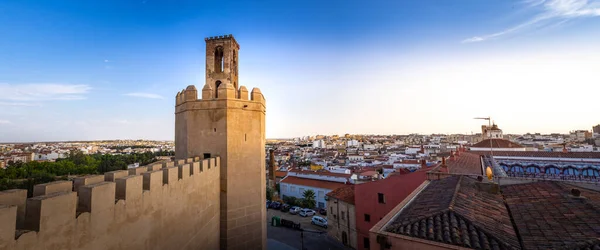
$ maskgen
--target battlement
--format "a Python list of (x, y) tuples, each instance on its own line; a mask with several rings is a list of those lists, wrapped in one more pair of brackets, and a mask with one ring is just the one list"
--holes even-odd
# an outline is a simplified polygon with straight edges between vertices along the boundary
[(207, 37), (206, 36), (205, 41), (215, 40), (226, 39), (234, 39), (233, 35), (232, 34), (228, 34), (227, 35), (215, 36), (211, 37)]
[(194, 85), (190, 85), (185, 89), (177, 93), (176, 98), (176, 107), (184, 104), (188, 102), (203, 102), (208, 101), (231, 100), (238, 100), (261, 104), (261, 106), (265, 107), (265, 99), (259, 88), (253, 88), (250, 94), (245, 86), (240, 86), (239, 89), (235, 89), (231, 84), (221, 84), (217, 90), (218, 92), (218, 97), (215, 97), (214, 91), (210, 85), (207, 84), (203, 87), (201, 99), (198, 99), (198, 94)]
[[(109, 249), (180, 249), (185, 248), (208, 249), (217, 249), (219, 242), (219, 202), (220, 158), (202, 159), (195, 157), (182, 160), (160, 162), (132, 169), (109, 172), (104, 175), (94, 175), (79, 177), (72, 181), (58, 181), (34, 186), (34, 197), (27, 198), (27, 190), (9, 190), (0, 192), (0, 249), (87, 249), (97, 245)], [(211, 236), (210, 231), (218, 233)]]

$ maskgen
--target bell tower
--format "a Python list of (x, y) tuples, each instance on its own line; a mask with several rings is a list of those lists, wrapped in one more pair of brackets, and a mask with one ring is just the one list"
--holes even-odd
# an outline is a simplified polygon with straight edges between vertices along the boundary
[(191, 157), (220, 157), (220, 195), (218, 220), (220, 224), (220, 249), (266, 249), (266, 215), (265, 122), (266, 105), (264, 97), (259, 89), (255, 88), (249, 93), (245, 86), (238, 86), (238, 54), (239, 46), (232, 35), (206, 38), (206, 82), (201, 91), (201, 99), (195, 86), (191, 85), (177, 94), (175, 112), (175, 157), (182, 160)]
[[(206, 38), (206, 84), (209, 84), (213, 90), (217, 90), (221, 84), (231, 84), (234, 89), (238, 90), (238, 57), (239, 45), (233, 37), (232, 35), (227, 35), (223, 36)], [(218, 98), (218, 90), (215, 93), (215, 98)]]

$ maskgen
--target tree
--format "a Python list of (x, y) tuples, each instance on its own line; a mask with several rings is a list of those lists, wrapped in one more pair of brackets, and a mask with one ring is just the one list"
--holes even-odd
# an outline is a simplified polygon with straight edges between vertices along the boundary
[(266, 198), (267, 200), (271, 200), (273, 196), (273, 191), (271, 187), (267, 187), (266, 190)]
[(305, 208), (314, 208), (316, 205), (315, 197), (315, 193), (312, 189), (308, 189), (304, 191), (303, 196), (303, 204)]

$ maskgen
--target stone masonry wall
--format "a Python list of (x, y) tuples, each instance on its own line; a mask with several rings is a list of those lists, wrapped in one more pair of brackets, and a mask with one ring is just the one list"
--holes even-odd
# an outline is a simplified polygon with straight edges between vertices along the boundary
[(8, 190), (0, 193), (0, 249), (45, 249), (49, 250), (80, 249), (219, 249), (219, 221), (220, 215), (219, 202), (220, 158), (201, 159), (197, 158), (157, 163), (134, 169), (110, 172), (102, 176), (87, 176), (77, 178), (74, 182), (61, 181), (34, 186), (34, 197), (26, 199), (27, 190)]

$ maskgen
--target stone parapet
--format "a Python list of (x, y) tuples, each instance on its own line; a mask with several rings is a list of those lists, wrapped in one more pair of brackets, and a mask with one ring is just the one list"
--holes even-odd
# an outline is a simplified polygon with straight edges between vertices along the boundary
[[(202, 168), (202, 161), (191, 158), (172, 166), (162, 169), (163, 162), (160, 170), (133, 175), (128, 175), (129, 171), (114, 171), (102, 175), (78, 177), (74, 182), (60, 181), (35, 186), (36, 196), (26, 199), (27, 190), (9, 190), (0, 192), (0, 249), (58, 249), (94, 249), (100, 246), (104, 249), (219, 249), (219, 193), (220, 172), (217, 159), (204, 159), (210, 167)], [(73, 192), (74, 183), (78, 192)], [(147, 170), (149, 166), (139, 167)]]
[[(201, 99), (193, 98), (187, 98), (186, 95), (192, 95), (197, 96), (195, 89), (191, 94), (189, 90), (183, 90), (176, 95), (176, 113), (178, 113), (186, 110), (197, 109), (208, 109), (221, 107), (238, 108), (244, 108), (248, 110), (264, 110), (266, 105), (264, 96), (263, 95), (259, 88), (253, 88), (250, 94), (245, 86), (241, 86), (236, 89), (230, 84), (223, 84), (217, 89), (213, 89), (207, 84), (203, 89)], [(215, 98), (213, 93), (217, 90), (219, 93), (218, 98)], [(226, 101), (238, 101), (240, 104), (233, 104)]]

